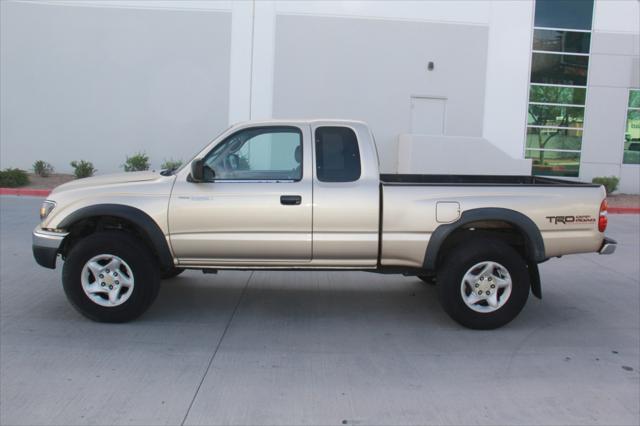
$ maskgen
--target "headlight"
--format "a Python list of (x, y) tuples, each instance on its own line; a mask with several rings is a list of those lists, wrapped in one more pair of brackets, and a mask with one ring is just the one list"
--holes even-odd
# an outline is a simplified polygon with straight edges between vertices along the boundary
[(55, 207), (56, 203), (52, 201), (48, 200), (44, 201), (40, 209), (40, 218), (42, 222), (50, 213)]

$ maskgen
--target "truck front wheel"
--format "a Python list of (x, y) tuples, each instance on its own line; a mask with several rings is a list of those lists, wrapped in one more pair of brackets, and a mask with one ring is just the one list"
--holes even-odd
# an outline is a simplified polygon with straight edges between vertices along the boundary
[(449, 251), (438, 273), (438, 289), (441, 304), (447, 313), (455, 320), (466, 327), (474, 329), (493, 329), (503, 326), (515, 318), (523, 308), (527, 300), (530, 287), (529, 275), (525, 261), (517, 251), (506, 243), (496, 239), (483, 239), (460, 245)]
[(164, 279), (170, 279), (175, 277), (181, 274), (186, 269), (182, 268), (173, 267), (169, 269), (161, 272), (161, 278)]
[(99, 322), (125, 322), (136, 318), (146, 311), (158, 294), (160, 279), (159, 269), (153, 257), (146, 246), (131, 235), (120, 231), (106, 231), (89, 235), (77, 243), (67, 255), (62, 272), (63, 287), (69, 301), (82, 315)]

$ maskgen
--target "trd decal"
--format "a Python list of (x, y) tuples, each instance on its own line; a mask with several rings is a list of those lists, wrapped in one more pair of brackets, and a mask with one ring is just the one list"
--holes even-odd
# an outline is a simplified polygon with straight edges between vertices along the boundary
[(550, 223), (555, 224), (586, 224), (595, 223), (596, 219), (589, 215), (584, 215), (576, 216), (570, 215), (572, 216), (546, 216)]

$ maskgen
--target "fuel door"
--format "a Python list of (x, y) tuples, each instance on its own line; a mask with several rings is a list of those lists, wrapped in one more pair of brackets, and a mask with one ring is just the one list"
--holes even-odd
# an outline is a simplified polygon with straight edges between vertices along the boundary
[(439, 223), (450, 223), (456, 221), (460, 216), (460, 207), (458, 202), (450, 202), (437, 202), (436, 207), (436, 221)]

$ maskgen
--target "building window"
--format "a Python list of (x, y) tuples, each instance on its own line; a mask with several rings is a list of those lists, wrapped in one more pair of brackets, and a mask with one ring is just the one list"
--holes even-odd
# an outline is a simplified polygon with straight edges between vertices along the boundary
[(593, 0), (536, 0), (534, 25), (535, 27), (591, 30), (592, 26), (593, 6)]
[(525, 157), (533, 160), (533, 174), (557, 176), (578, 177), (584, 123), (593, 9), (593, 0), (536, 0), (529, 97), (525, 151)]
[(576, 105), (585, 106), (586, 88), (576, 88), (551, 86), (531, 85), (530, 90), (530, 95), (529, 99), (530, 103), (556, 104), (571, 105)]
[(543, 51), (569, 53), (589, 53), (590, 39), (590, 33), (586, 32), (560, 31), (558, 30), (534, 29), (533, 51)]
[(568, 85), (575, 86), (586, 86), (587, 82), (588, 56), (581, 56), (550, 53), (534, 52), (532, 59), (531, 83), (550, 84)]
[(625, 135), (623, 159), (623, 164), (640, 164), (640, 89), (630, 89), (629, 95)]
[(530, 89), (529, 99), (525, 157), (533, 160), (533, 173), (540, 175), (577, 177), (579, 174), (580, 156), (584, 123), (586, 87), (563, 87), (531, 84)]

